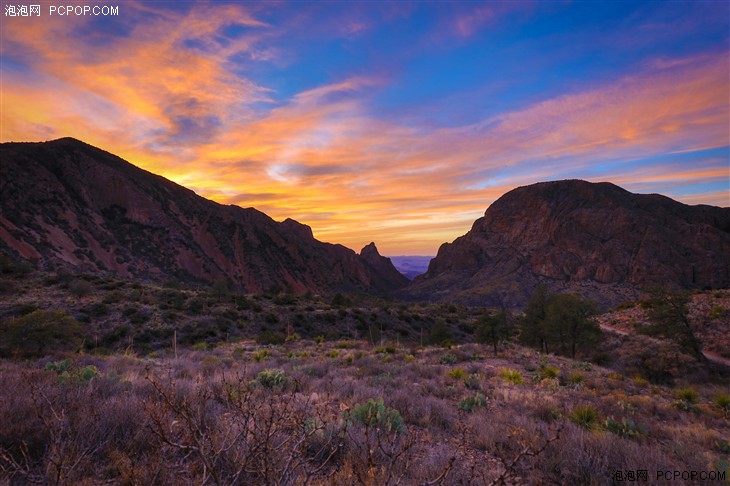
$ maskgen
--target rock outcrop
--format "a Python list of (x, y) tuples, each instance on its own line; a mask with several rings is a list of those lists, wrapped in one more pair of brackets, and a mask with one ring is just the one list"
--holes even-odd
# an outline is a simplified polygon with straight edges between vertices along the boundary
[(375, 282), (378, 287), (392, 289), (396, 289), (404, 287), (409, 283), (408, 279), (396, 269), (390, 259), (380, 255), (373, 241), (360, 251), (360, 257), (371, 270), (376, 277), (377, 281)]
[(595, 299), (604, 307), (638, 296), (642, 289), (655, 285), (686, 288), (717, 288), (730, 286), (730, 209), (703, 205), (689, 206), (657, 194), (633, 194), (613, 184), (568, 180), (540, 183), (511, 190), (493, 203), (467, 234), (450, 243), (443, 244), (424, 275), (418, 276), (402, 294), (406, 297), (484, 305), (505, 305), (521, 308), (540, 282), (555, 292), (576, 292)]
[(244, 291), (258, 292), (274, 288), (299, 292), (357, 291), (383, 293), (406, 285), (402, 280), (391, 278), (396, 269), (382, 261), (374, 265), (371, 255), (360, 256), (344, 246), (324, 243), (315, 239), (310, 228), (291, 219), (279, 223), (255, 209), (220, 205), (166, 179), (138, 168), (111, 154), (74, 139), (66, 138), (44, 143), (4, 143), (0, 148), (0, 251), (17, 260), (30, 261), (41, 269), (64, 267), (77, 271), (111, 273), (123, 276), (158, 280), (167, 279), (207, 282), (222, 278)]

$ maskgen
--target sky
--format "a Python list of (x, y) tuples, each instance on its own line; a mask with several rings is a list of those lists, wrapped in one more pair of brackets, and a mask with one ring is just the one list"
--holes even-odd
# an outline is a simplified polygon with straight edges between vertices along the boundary
[[(440, 245), (466, 233), (493, 201), (512, 188), (541, 181), (571, 179), (613, 182), (633, 192), (663, 194), (685, 203), (730, 206), (730, 1), (656, 2), (598, 1), (480, 2), (212, 2), (138, 1), (54, 2), (35, 0), (41, 7), (39, 16), (2, 16), (0, 141), (41, 141), (71, 136), (97, 146), (218, 202), (259, 209), (277, 220), (292, 218), (311, 226), (316, 238), (358, 250), (373, 240), (383, 255), (435, 255)], [(59, 15), (50, 9), (61, 4), (118, 8), (118, 15)]]

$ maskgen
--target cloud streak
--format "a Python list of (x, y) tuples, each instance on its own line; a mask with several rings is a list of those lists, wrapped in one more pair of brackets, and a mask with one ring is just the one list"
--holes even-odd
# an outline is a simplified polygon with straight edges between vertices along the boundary
[[(243, 55), (267, 64), (265, 53), (277, 52), (265, 39), (281, 32), (237, 4), (175, 11), (138, 6), (128, 34), (105, 39), (103, 47), (95, 47), (86, 36), (74, 35), (86, 20), (9, 25), (4, 40), (4, 57), (12, 55), (18, 69), (4, 69), (2, 141), (77, 136), (221, 202), (255, 207), (278, 219), (290, 217), (312, 225), (316, 237), (358, 249), (373, 239), (385, 254), (434, 254), (439, 245), (464, 233), (494, 199), (516, 186), (551, 179), (580, 178), (611, 181), (641, 192), (660, 191), (685, 201), (728, 205), (729, 191), (713, 189), (701, 195), (684, 189), (695, 184), (716, 184), (729, 180), (727, 161), (702, 155), (702, 151), (730, 146), (728, 51), (712, 51), (680, 57), (659, 57), (628, 74), (586, 84), (571, 92), (542, 98), (527, 105), (462, 126), (442, 128), (419, 122), (417, 108), (405, 123), (381, 116), (372, 106), (375, 95), (398, 80), (391, 77), (359, 73), (304, 89), (283, 101), (273, 102), (274, 90), (241, 73), (232, 60)], [(455, 34), (468, 38), (477, 30), (500, 20), (490, 10), (454, 20)], [(374, 30), (369, 21), (344, 25), (341, 34), (345, 39)], [(691, 166), (660, 162), (665, 155), (697, 152)]]

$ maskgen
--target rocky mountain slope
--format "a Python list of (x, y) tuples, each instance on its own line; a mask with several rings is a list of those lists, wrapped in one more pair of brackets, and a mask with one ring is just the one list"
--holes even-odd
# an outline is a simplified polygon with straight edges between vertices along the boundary
[(245, 291), (255, 292), (276, 288), (300, 292), (354, 291), (385, 292), (404, 286), (407, 282), (387, 261), (379, 260), (374, 244), (365, 248), (362, 257), (344, 246), (324, 243), (315, 239), (310, 228), (291, 219), (279, 223), (255, 209), (221, 205), (198, 196), (193, 192), (162, 177), (140, 169), (113, 155), (74, 139), (67, 138), (43, 143), (4, 143), (0, 148), (0, 251), (17, 260), (29, 261), (41, 269), (63, 267), (86, 272), (105, 272), (131, 277), (208, 282), (223, 278)]
[(534, 184), (512, 190), (493, 203), (467, 234), (450, 243), (443, 244), (425, 274), (416, 278), (401, 294), (407, 297), (485, 305), (523, 306), (536, 286), (543, 282), (552, 292), (576, 292), (595, 299), (604, 307), (636, 297), (641, 289), (654, 285), (689, 288), (717, 288), (730, 286), (730, 209), (703, 205), (689, 206), (660, 195), (633, 194), (613, 184), (568, 180)]

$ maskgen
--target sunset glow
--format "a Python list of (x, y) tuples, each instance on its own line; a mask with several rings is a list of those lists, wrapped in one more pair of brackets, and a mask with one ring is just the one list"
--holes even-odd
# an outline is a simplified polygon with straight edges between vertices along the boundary
[(219, 202), (257, 208), (277, 220), (292, 218), (311, 226), (316, 238), (358, 249), (373, 240), (384, 255), (435, 255), (440, 244), (462, 235), (496, 198), (514, 187), (541, 181), (571, 178), (612, 182), (636, 193), (658, 192), (686, 203), (730, 206), (730, 2), (624, 2), (374, 3), (122, 2), (117, 16), (50, 16), (46, 2), (39, 17), (2, 17), (2, 103), (0, 141), (39, 141), (71, 136), (108, 151)]

